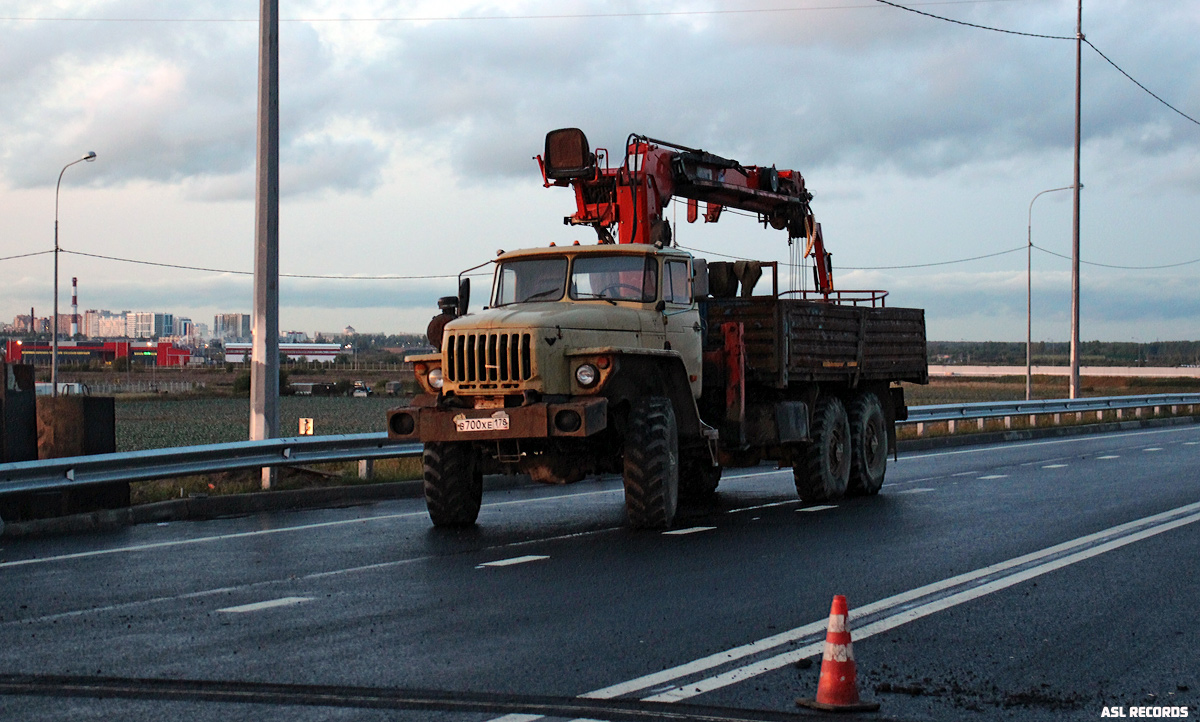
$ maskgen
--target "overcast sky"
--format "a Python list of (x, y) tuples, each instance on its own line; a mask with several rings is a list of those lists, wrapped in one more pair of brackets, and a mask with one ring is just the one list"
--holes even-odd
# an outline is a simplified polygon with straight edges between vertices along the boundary
[[(1027, 215), (1035, 193), (1072, 184), (1075, 44), (955, 25), (867, 0), (416, 2), (281, 0), (281, 272), (286, 274), (423, 276), (456, 273), (504, 249), (595, 239), (591, 231), (562, 226), (574, 203), (570, 191), (543, 188), (534, 157), (549, 129), (575, 125), (617, 157), (629, 132), (663, 138), (753, 164), (797, 169), (806, 177), (841, 288), (889, 288), (889, 304), (926, 308), (930, 340), (1024, 340)], [(60, 198), (60, 245), (68, 251), (241, 272), (253, 270), (257, 1), (0, 2), (0, 257), (53, 249), (54, 189), (61, 168), (91, 149), (99, 159), (66, 170)], [(1200, 127), (1150, 97), (1085, 44), (1083, 52), (1082, 338), (1143, 341), (1200, 338), (1200, 264), (1137, 270), (1200, 259)], [(1088, 0), (1083, 33), (1107, 57), (1179, 111), (1200, 119), (1200, 4), (1192, 0)], [(69, 312), (71, 276), (80, 278), (80, 308), (162, 311), (211, 324), (214, 312), (251, 311), (249, 275), (170, 269), (67, 254), (61, 256), (61, 312)], [(396, 332), (421, 331), (454, 280), (336, 280), (283, 278), (281, 282), (281, 329)], [(1013, 31), (1067, 37), (1075, 35), (1075, 0), (903, 2), (926, 13)], [(686, 225), (680, 212), (679, 244), (717, 254), (787, 261), (787, 235), (728, 214), (717, 225)], [(1070, 261), (1033, 251), (1034, 339), (1069, 338)], [(52, 305), (53, 255), (0, 261), (0, 319)], [(1071, 193), (1044, 194), (1032, 208), (1032, 242), (1057, 254), (1071, 255)], [(965, 264), (945, 262), (1014, 250)]]

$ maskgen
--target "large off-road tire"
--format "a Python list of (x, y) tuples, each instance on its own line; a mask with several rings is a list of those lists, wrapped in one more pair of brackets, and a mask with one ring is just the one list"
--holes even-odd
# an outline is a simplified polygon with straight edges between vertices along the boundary
[(850, 470), (850, 429), (844, 405), (837, 397), (822, 397), (817, 404), (812, 418), (811, 441), (804, 444), (793, 467), (794, 478), (798, 495), (803, 501), (810, 502), (831, 500), (843, 497), (847, 488)]
[(875, 393), (867, 392), (859, 395), (852, 401), (848, 413), (850, 436), (850, 474), (847, 495), (873, 495), (878, 493), (883, 484), (887, 463), (888, 443), (886, 423), (881, 403)]
[(627, 519), (631, 527), (641, 529), (668, 529), (674, 518), (678, 501), (679, 483), (678, 433), (672, 402), (666, 397), (643, 397), (635, 401), (629, 415), (628, 426), (623, 445), (623, 476)]
[(429, 515), (434, 525), (441, 527), (465, 527), (475, 524), (480, 508), (482, 497), (482, 475), (476, 454), (469, 443), (457, 442), (433, 442), (425, 444), (423, 458), (424, 493)]
[(710, 454), (707, 449), (701, 449), (683, 457), (680, 468), (679, 477), (679, 497), (681, 502), (696, 503), (706, 503), (711, 502), (716, 493), (723, 470), (721, 466), (713, 466)]

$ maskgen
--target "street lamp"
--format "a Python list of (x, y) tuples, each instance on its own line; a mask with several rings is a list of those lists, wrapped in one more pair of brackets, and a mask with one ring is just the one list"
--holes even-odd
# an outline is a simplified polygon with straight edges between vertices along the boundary
[(51, 372), (52, 396), (57, 398), (58, 392), (58, 294), (59, 257), (58, 226), (59, 192), (63, 175), (66, 169), (80, 162), (91, 162), (95, 160), (97, 154), (93, 151), (89, 151), (82, 157), (64, 166), (60, 173), (56, 187), (54, 237), (54, 295), (52, 329), (52, 367)]
[(1075, 185), (1045, 190), (1038, 193), (1032, 198), (1029, 205), (1027, 235), (1027, 311), (1026, 396), (1026, 400), (1032, 400), (1031, 327), (1031, 259), (1032, 243), (1031, 239), (1032, 207), (1037, 198), (1046, 193), (1073, 189)]

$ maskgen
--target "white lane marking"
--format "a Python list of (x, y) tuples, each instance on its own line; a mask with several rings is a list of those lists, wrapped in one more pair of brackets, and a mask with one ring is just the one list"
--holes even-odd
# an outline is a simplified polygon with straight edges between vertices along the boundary
[(221, 613), (246, 613), (260, 611), (268, 609), (294, 605), (313, 600), (311, 597), (285, 597), (276, 599), (215, 610)]
[(709, 526), (699, 526), (674, 530), (663, 532), (663, 535), (686, 535), (713, 530), (717, 527)]
[(728, 514), (745, 511), (755, 510), (780, 506), (799, 504), (801, 500), (795, 499), (785, 501), (776, 502), (746, 507), (732, 509), (725, 511)]
[[(85, 551), (38, 558), (0, 562), (0, 568), (21, 566), (94, 557), (122, 553), (143, 551), (195, 544), (236, 539), (346, 525), (427, 516), (427, 511), (417, 511), (306, 524), (280, 528), (231, 533), (211, 536), (161, 542), (157, 542), (106, 549)], [(485, 509), (490, 507), (561, 500), (563, 495), (489, 503), (484, 505)], [(574, 493), (568, 496), (575, 497), (622, 493), (624, 489), (614, 489)]]
[(493, 719), (489, 722), (533, 722), (537, 720), (543, 719), (543, 717), (538, 715), (518, 714), (509, 714), (502, 717)]
[(1050, 464), (1041, 466), (1042, 469), (1053, 469), (1064, 468), (1068, 467), (1068, 464)]
[[(0, 622), (0, 627), (18, 624), (51, 622), (61, 619), (72, 618), (94, 613), (103, 613), (140, 607), (158, 603), (173, 602), (235, 592), (243, 592), (249, 589), (321, 579), (372, 571), (378, 571), (443, 558), (435, 555), (427, 555), (320, 572), (314, 572), (296, 577), (259, 581), (237, 586), (215, 588), (167, 596), (156, 597), (52, 614), (34, 618), (8, 620)], [(590, 536), (606, 532), (624, 532), (624, 527), (620, 526), (506, 543), (474, 550), (480, 552), (519, 547)]]
[(921, 493), (932, 492), (936, 490), (932, 488), (915, 488), (897, 492), (897, 495), (902, 494), (917, 494)]
[(804, 512), (814, 512), (838, 508), (836, 505), (817, 505), (814, 506), (802, 508), (795, 510), (799, 513)]
[[(1048, 573), (1182, 526), (1200, 521), (1200, 513), (1194, 513), (1060, 557), (969, 589), (918, 606), (903, 610), (853, 631), (853, 637), (860, 641), (902, 625), (1007, 588)], [(744, 681), (750, 678), (775, 670), (820, 653), (825, 641), (821, 641), (665, 692), (644, 698), (643, 701), (662, 702), (675, 702)], [(867, 615), (867, 606), (856, 611), (859, 616)], [(805, 626), (810, 628), (821, 623), (816, 622)], [(1198, 506), (1194, 504), (1173, 511)]]
[(999, 479), (1008, 478), (1008, 474), (992, 474), (994, 475), (989, 475), (978, 477), (979, 480), (992, 480)]
[[(909, 602), (1020, 566), (1083, 547), (1108, 537), (1186, 514), (1192, 515), (1173, 522), (1168, 521), (1169, 528), (1200, 520), (1200, 502), (1198, 502), (1113, 527), (921, 587), (898, 594), (854, 609), (855, 616), (863, 617), (901, 606)], [(724, 665), (730, 662), (794, 642), (809, 635), (826, 629), (828, 619), (823, 619), (805, 625), (667, 669), (581, 695), (587, 698), (610, 699), (655, 687)], [(1166, 531), (1168, 527), (1150, 529), (1155, 533)], [(823, 648), (823, 640), (813, 654)]]
[(546, 555), (527, 555), (483, 563), (477, 566), (477, 569), (497, 567), (505, 567), (549, 559), (550, 557)]
[(1101, 460), (1106, 460), (1122, 458), (1118, 455), (1101, 455), (1094, 458)]
[(950, 451), (941, 451), (925, 454), (907, 455), (901, 459), (918, 459), (967, 454), (974, 454), (992, 451), (1073, 443), (1093, 441), (1100, 441), (1119, 437), (1126, 438), (1150, 435), (1156, 435), (1186, 431), (1195, 431), (1193, 426), (1135, 432), (1118, 432), (1088, 436), (1073, 437), (1065, 439), (1002, 444), (987, 446), (983, 445), (966, 449)]
[(1200, 442), (1190, 441), (1192, 442), (1181, 442), (1185, 445), (1200, 445)]
[(970, 476), (974, 475), (979, 473), (973, 470), (972, 471), (968, 471), (956, 473), (951, 475), (951, 477)]
[(1161, 451), (1164, 449), (1161, 447), (1149, 447), (1151, 448), (1146, 448), (1142, 450), (1145, 452), (1154, 452)]

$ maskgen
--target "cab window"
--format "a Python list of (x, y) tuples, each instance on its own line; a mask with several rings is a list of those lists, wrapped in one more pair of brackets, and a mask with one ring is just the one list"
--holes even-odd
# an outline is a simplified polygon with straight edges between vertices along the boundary
[(582, 300), (597, 299), (615, 301), (653, 302), (657, 296), (657, 268), (653, 258), (640, 255), (615, 255), (611, 256), (577, 256), (572, 265), (570, 288), (571, 299)]
[(669, 260), (664, 264), (663, 283), (663, 300), (668, 303), (681, 304), (691, 304), (691, 297), (688, 273), (688, 264), (684, 261)]
[(512, 261), (501, 264), (497, 272), (492, 306), (502, 306), (507, 304), (544, 301), (556, 301), (562, 298), (566, 281), (567, 259), (563, 257), (553, 257)]

